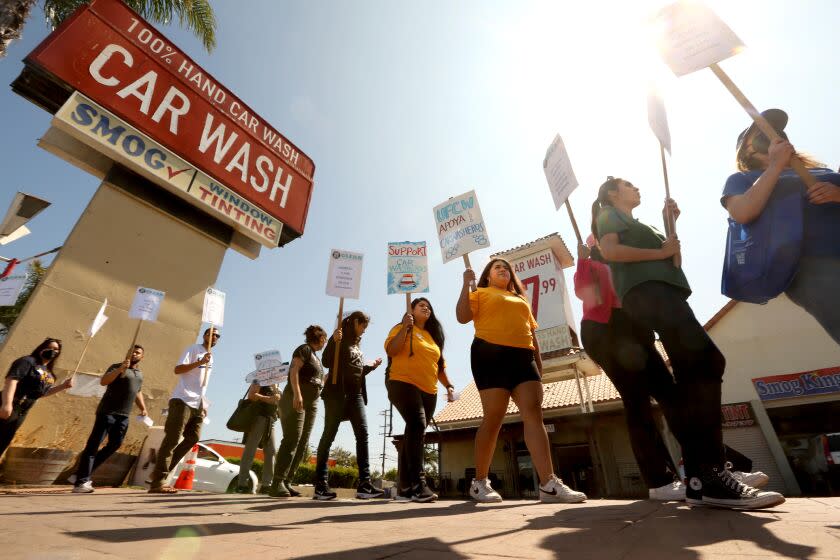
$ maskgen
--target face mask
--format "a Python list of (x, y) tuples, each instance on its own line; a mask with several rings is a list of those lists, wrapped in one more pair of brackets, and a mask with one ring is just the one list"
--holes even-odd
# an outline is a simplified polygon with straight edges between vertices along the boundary
[(40, 355), (43, 359), (48, 360), (52, 359), (58, 355), (58, 351), (51, 349), (45, 349), (40, 352)]

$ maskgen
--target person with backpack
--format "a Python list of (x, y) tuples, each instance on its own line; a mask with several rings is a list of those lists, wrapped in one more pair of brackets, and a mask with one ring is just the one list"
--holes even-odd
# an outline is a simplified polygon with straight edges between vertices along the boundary
[(310, 434), (318, 411), (318, 399), (323, 386), (323, 366), (316, 353), (325, 347), (328, 335), (319, 325), (311, 325), (304, 331), (305, 343), (295, 348), (290, 366), (288, 382), (283, 392), (280, 402), (280, 417), (283, 435), (275, 463), (274, 474), (269, 495), (273, 497), (296, 497), (301, 494), (291, 486), (291, 482), (303, 457), (304, 452), (308, 451)]
[(439, 381), (447, 390), (448, 400), (452, 400), (454, 388), (447, 376), (442, 352), (445, 338), (443, 330), (428, 299), (421, 297), (411, 301), (411, 312), (404, 315), (402, 322), (394, 326), (389, 333), (384, 344), (389, 360), (386, 376), (386, 387), (390, 401), (397, 409), (406, 424), (400, 454), (399, 479), (408, 486), (398, 488), (397, 501), (426, 503), (436, 500), (438, 496), (427, 485), (424, 468), (424, 437), (426, 429), (433, 416), (437, 400), (437, 385)]
[(524, 427), (525, 442), (539, 477), (540, 502), (580, 503), (586, 500), (586, 495), (571, 489), (554, 474), (548, 437), (543, 423), (542, 408), (543, 394), (541, 357), (535, 331), (538, 326), (533, 316), (522, 285), (509, 262), (501, 258), (494, 258), (484, 267), (474, 292), (470, 288), (475, 282), (475, 272), (468, 267), (464, 272), (461, 292), (456, 307), (456, 317), (461, 325), (473, 321), (476, 333), (471, 346), (471, 369), (482, 404), (483, 418), (475, 439), (475, 459), (476, 473), (469, 490), (470, 497), (479, 502), (500, 502), (503, 498), (490, 486), (489, 471), (498, 436), (511, 397), (519, 409)]
[[(681, 413), (679, 421), (687, 480), (686, 501), (692, 505), (703, 505), (737, 509), (755, 509), (771, 507), (784, 502), (784, 497), (775, 492), (765, 492), (741, 483), (727, 466), (724, 454), (721, 420), (721, 386), (726, 360), (696, 318), (686, 300), (692, 291), (681, 268), (675, 266), (673, 257), (681, 250), (678, 239), (672, 235), (667, 237), (651, 226), (641, 223), (633, 217), (633, 210), (642, 202), (639, 189), (624, 179), (609, 177), (600, 187), (592, 208), (592, 217), (602, 254), (610, 265), (616, 292), (627, 315), (644, 329), (657, 333), (670, 359), (674, 380), (674, 401)], [(663, 213), (670, 212), (676, 220), (680, 211), (674, 200), (667, 200)]]
[[(314, 500), (333, 500), (338, 495), (330, 489), (328, 482), (328, 461), (330, 449), (342, 421), (349, 418), (356, 441), (356, 456), (359, 473), (359, 482), (355, 496), (360, 499), (381, 498), (385, 492), (373, 487), (370, 472), (367, 423), (365, 409), (368, 401), (365, 377), (382, 363), (380, 357), (370, 364), (366, 364), (359, 344), (371, 318), (361, 311), (354, 311), (348, 315), (330, 338), (323, 353), (323, 361), (331, 369), (322, 394), (325, 408), (325, 424), (317, 451)], [(337, 351), (338, 355), (338, 368), (333, 367), (333, 359)]]
[[(738, 171), (727, 179), (721, 199), (722, 204), (734, 222), (748, 227), (759, 222), (761, 218), (777, 213), (788, 224), (801, 221), (801, 243), (787, 251), (798, 251), (799, 258), (785, 259), (791, 263), (790, 271), (770, 268), (760, 274), (783, 275), (774, 297), (783, 291), (793, 302), (815, 318), (833, 340), (840, 345), (840, 298), (831, 296), (840, 282), (840, 174), (834, 172), (808, 156), (796, 153), (784, 130), (788, 121), (788, 115), (780, 109), (770, 109), (761, 113), (781, 137), (771, 142), (753, 123), (739, 134), (736, 146), (736, 160)], [(792, 157), (797, 157), (816, 181), (810, 188), (791, 168)], [(770, 224), (766, 230), (768, 235), (783, 235), (784, 229)], [(773, 241), (783, 243), (785, 239), (762, 239), (757, 241), (769, 244)]]

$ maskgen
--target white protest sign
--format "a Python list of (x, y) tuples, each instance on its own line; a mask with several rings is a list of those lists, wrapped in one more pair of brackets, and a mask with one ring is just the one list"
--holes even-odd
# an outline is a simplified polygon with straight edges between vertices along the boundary
[(266, 386), (274, 384), (279, 384), (285, 382), (288, 378), (288, 374), (290, 367), (289, 362), (284, 362), (274, 372), (266, 371), (253, 371), (247, 374), (245, 378), (245, 383), (250, 384), (256, 381), (262, 386)]
[(107, 387), (102, 385), (100, 376), (77, 371), (74, 375), (74, 385), (66, 391), (67, 394), (79, 397), (92, 397), (101, 398), (104, 394)]
[(648, 119), (650, 127), (660, 143), (667, 152), (671, 155), (671, 140), (666, 111), (663, 99), (652, 89), (648, 92)]
[(429, 291), (427, 252), (426, 242), (388, 242), (387, 278), (387, 294), (410, 293), (424, 293)]
[(451, 198), (433, 209), (443, 261), (445, 263), (479, 249), (489, 247), (490, 243), (475, 192), (470, 191), (459, 196)]
[(256, 371), (276, 370), (278, 368), (283, 364), (280, 351), (276, 350), (266, 350), (268, 351), (261, 352), (254, 355)]
[(569, 196), (578, 185), (573, 169), (562, 139), (558, 133), (547, 150), (543, 163), (544, 172), (553, 198), (556, 210), (565, 203)]
[(109, 318), (105, 315), (105, 311), (107, 306), (107, 298), (106, 298), (99, 310), (91, 326), (89, 331), (89, 335), (91, 338), (95, 336), (108, 319)]
[(655, 32), (657, 36), (657, 46), (661, 56), (676, 76), (682, 76), (710, 66), (737, 54), (744, 46), (742, 42), (728, 26), (708, 7), (698, 2), (681, 1), (661, 9), (654, 18)]
[(225, 293), (213, 288), (208, 288), (205, 293), (202, 315), (202, 322), (211, 324), (215, 327), (219, 327), (223, 326), (224, 319)]
[(326, 294), (331, 296), (355, 299), (359, 297), (363, 259), (363, 254), (335, 249), (331, 250), (327, 277)]
[(165, 292), (143, 287), (138, 287), (128, 315), (132, 319), (139, 319), (147, 321), (156, 321), (162, 301), (165, 296)]
[(561, 267), (551, 249), (542, 249), (510, 262), (527, 292), (533, 315), (540, 327), (536, 332), (542, 353), (572, 347), (569, 327), (574, 321)]
[(0, 280), (0, 306), (14, 306), (16, 303), (20, 293), (25, 285), (27, 274), (22, 274), (20, 275), (10, 275)]

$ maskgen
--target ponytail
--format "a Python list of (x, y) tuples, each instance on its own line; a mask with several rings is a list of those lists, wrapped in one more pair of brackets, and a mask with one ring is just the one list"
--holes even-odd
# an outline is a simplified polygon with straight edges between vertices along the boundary
[(605, 182), (601, 184), (598, 191), (598, 195), (592, 206), (592, 217), (591, 230), (594, 237), (598, 242), (599, 238), (597, 228), (597, 218), (603, 208), (607, 206), (613, 206), (608, 195), (609, 192), (617, 190), (619, 184), (622, 179), (611, 176), (608, 176)]

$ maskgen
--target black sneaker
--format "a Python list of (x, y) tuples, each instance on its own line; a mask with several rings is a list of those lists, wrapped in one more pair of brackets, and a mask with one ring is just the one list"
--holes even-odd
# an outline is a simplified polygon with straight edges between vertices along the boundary
[(364, 481), (358, 486), (356, 494), (356, 498), (363, 499), (381, 498), (385, 495), (383, 491), (375, 488), (369, 480)]
[(290, 481), (282, 481), (281, 484), (289, 493), (291, 497), (297, 497), (301, 496), (301, 493), (293, 488), (292, 487), (289, 482)]
[(402, 490), (399, 490), (394, 498), (396, 502), (407, 503), (412, 501), (413, 489), (410, 487)]
[(337, 494), (329, 489), (328, 484), (324, 483), (318, 483), (315, 487), (313, 499), (323, 501), (332, 500), (336, 498)]
[(411, 502), (427, 503), (435, 501), (439, 496), (431, 490), (424, 482), (423, 481), (412, 489)]
[(785, 503), (785, 498), (777, 492), (763, 491), (745, 485), (738, 480), (729, 469), (716, 467), (701, 470), (700, 476), (691, 476), (686, 492), (686, 502), (691, 505), (710, 506), (724, 508), (749, 510), (769, 508)]

